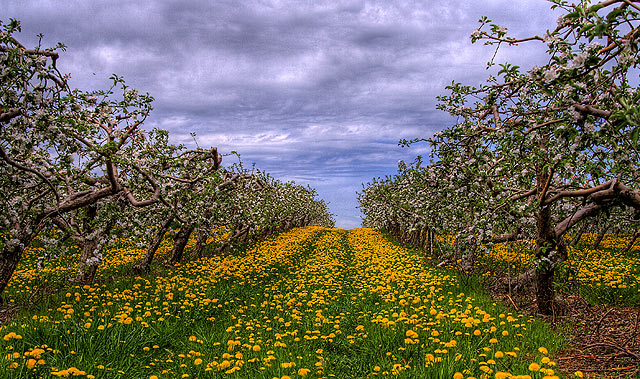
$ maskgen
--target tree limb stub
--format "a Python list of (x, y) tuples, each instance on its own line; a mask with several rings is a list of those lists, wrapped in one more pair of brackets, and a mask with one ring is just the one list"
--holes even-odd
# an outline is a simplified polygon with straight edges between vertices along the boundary
[(11, 108), (6, 112), (0, 113), (0, 122), (6, 122), (20, 115), (22, 111), (18, 108)]
[(599, 117), (607, 119), (612, 115), (612, 112), (596, 108), (590, 105), (575, 104), (574, 103), (573, 108), (577, 111), (584, 114), (588, 114)]

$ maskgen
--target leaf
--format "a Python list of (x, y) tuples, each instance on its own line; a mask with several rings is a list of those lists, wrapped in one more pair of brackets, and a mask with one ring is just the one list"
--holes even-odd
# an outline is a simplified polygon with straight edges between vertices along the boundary
[(595, 13), (602, 8), (603, 8), (603, 5), (599, 4), (596, 4), (589, 8), (589, 13)]
[(590, 24), (585, 25), (581, 28), (580, 29), (578, 33), (581, 34), (587, 31), (595, 26), (596, 25), (592, 23)]
[(566, 19), (570, 19), (577, 18), (578, 16), (578, 12), (574, 12), (576, 11), (569, 13), (563, 17)]
[(634, 144), (638, 145), (638, 141), (640, 134), (640, 126), (637, 126), (631, 133), (631, 138)]
[(604, 33), (607, 29), (607, 24), (605, 23), (600, 23), (594, 28), (593, 33), (593, 34), (599, 37), (602, 37)]
[(614, 9), (614, 10), (607, 14), (606, 19), (607, 17), (607, 21), (611, 22), (612, 21), (619, 15), (623, 13), (625, 11), (622, 9)]

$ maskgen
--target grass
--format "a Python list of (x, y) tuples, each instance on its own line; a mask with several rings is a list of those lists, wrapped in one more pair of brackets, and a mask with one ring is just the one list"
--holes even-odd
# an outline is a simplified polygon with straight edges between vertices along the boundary
[[(607, 234), (598, 249), (591, 248), (597, 235), (593, 234), (584, 234), (578, 246), (568, 246), (568, 259), (560, 264), (556, 272), (555, 285), (560, 292), (571, 293), (578, 293), (589, 302), (593, 304), (626, 305), (639, 306), (640, 300), (640, 243), (636, 243), (628, 252), (623, 252), (629, 240), (629, 236), (614, 234)], [(533, 242), (519, 241), (510, 245), (504, 244), (498, 244), (484, 256), (479, 259), (479, 265), (493, 268), (486, 275), (506, 275), (516, 276), (532, 266), (533, 258)]]
[[(403, 378), (503, 377), (540, 378), (553, 375), (553, 364), (547, 356), (560, 348), (563, 342), (545, 325), (525, 315), (512, 313), (501, 305), (491, 302), (474, 280), (462, 286), (457, 274), (436, 270), (424, 255), (394, 244), (378, 232), (369, 229), (341, 230), (310, 227), (290, 231), (231, 256), (204, 258), (144, 277), (132, 276), (92, 285), (70, 287), (20, 312), (0, 330), (0, 378), (28, 378), (78, 376), (92, 378), (231, 378), (358, 377), (395, 376)], [(108, 252), (101, 279), (123, 272), (141, 252), (123, 240)], [(29, 281), (17, 277), (7, 292), (19, 299), (29, 296)], [(66, 272), (72, 268), (51, 268), (52, 272)], [(534, 361), (543, 371), (529, 370)], [(39, 275), (22, 267), (32, 277)]]

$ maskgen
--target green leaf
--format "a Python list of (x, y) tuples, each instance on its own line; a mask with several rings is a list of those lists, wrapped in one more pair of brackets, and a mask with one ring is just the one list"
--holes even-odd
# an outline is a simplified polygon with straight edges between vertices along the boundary
[(602, 37), (604, 33), (607, 29), (607, 24), (605, 23), (600, 23), (594, 28), (593, 33), (593, 34), (599, 37)]
[(585, 25), (579, 30), (579, 34), (581, 34), (587, 31), (595, 26), (596, 25), (592, 23), (590, 24)]
[(611, 22), (612, 21), (619, 15), (623, 13), (625, 11), (622, 9), (614, 9), (614, 10), (607, 14), (606, 19), (607, 17), (607, 21)]
[(577, 13), (579, 12), (571, 12), (564, 16), (565, 19), (570, 19), (577, 18), (579, 14)]
[(589, 13), (595, 13), (603, 7), (603, 5), (599, 4), (597, 4), (589, 8)]
[(638, 145), (638, 141), (640, 134), (640, 126), (633, 129), (633, 131), (631, 133), (631, 138), (634, 144)]

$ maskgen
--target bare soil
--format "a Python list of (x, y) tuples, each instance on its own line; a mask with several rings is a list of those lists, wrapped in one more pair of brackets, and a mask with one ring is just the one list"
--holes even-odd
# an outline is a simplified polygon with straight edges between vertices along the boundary
[(583, 372), (587, 378), (625, 378), (640, 377), (640, 307), (622, 307), (607, 305), (589, 305), (580, 297), (575, 295), (560, 299), (565, 309), (558, 325), (570, 338), (568, 347), (555, 358), (560, 369), (570, 375), (579, 370)]
[(547, 321), (556, 330), (568, 337), (567, 346), (553, 357), (559, 370), (563, 373), (562, 377), (574, 377), (575, 371), (581, 371), (585, 378), (640, 378), (640, 307), (636, 307), (589, 304), (579, 295), (559, 295), (557, 299), (556, 314), (552, 316), (543, 316), (536, 314), (537, 306), (533, 298), (525, 296), (511, 296), (507, 294), (494, 292), (494, 295), (513, 307), (519, 312), (534, 315)]

